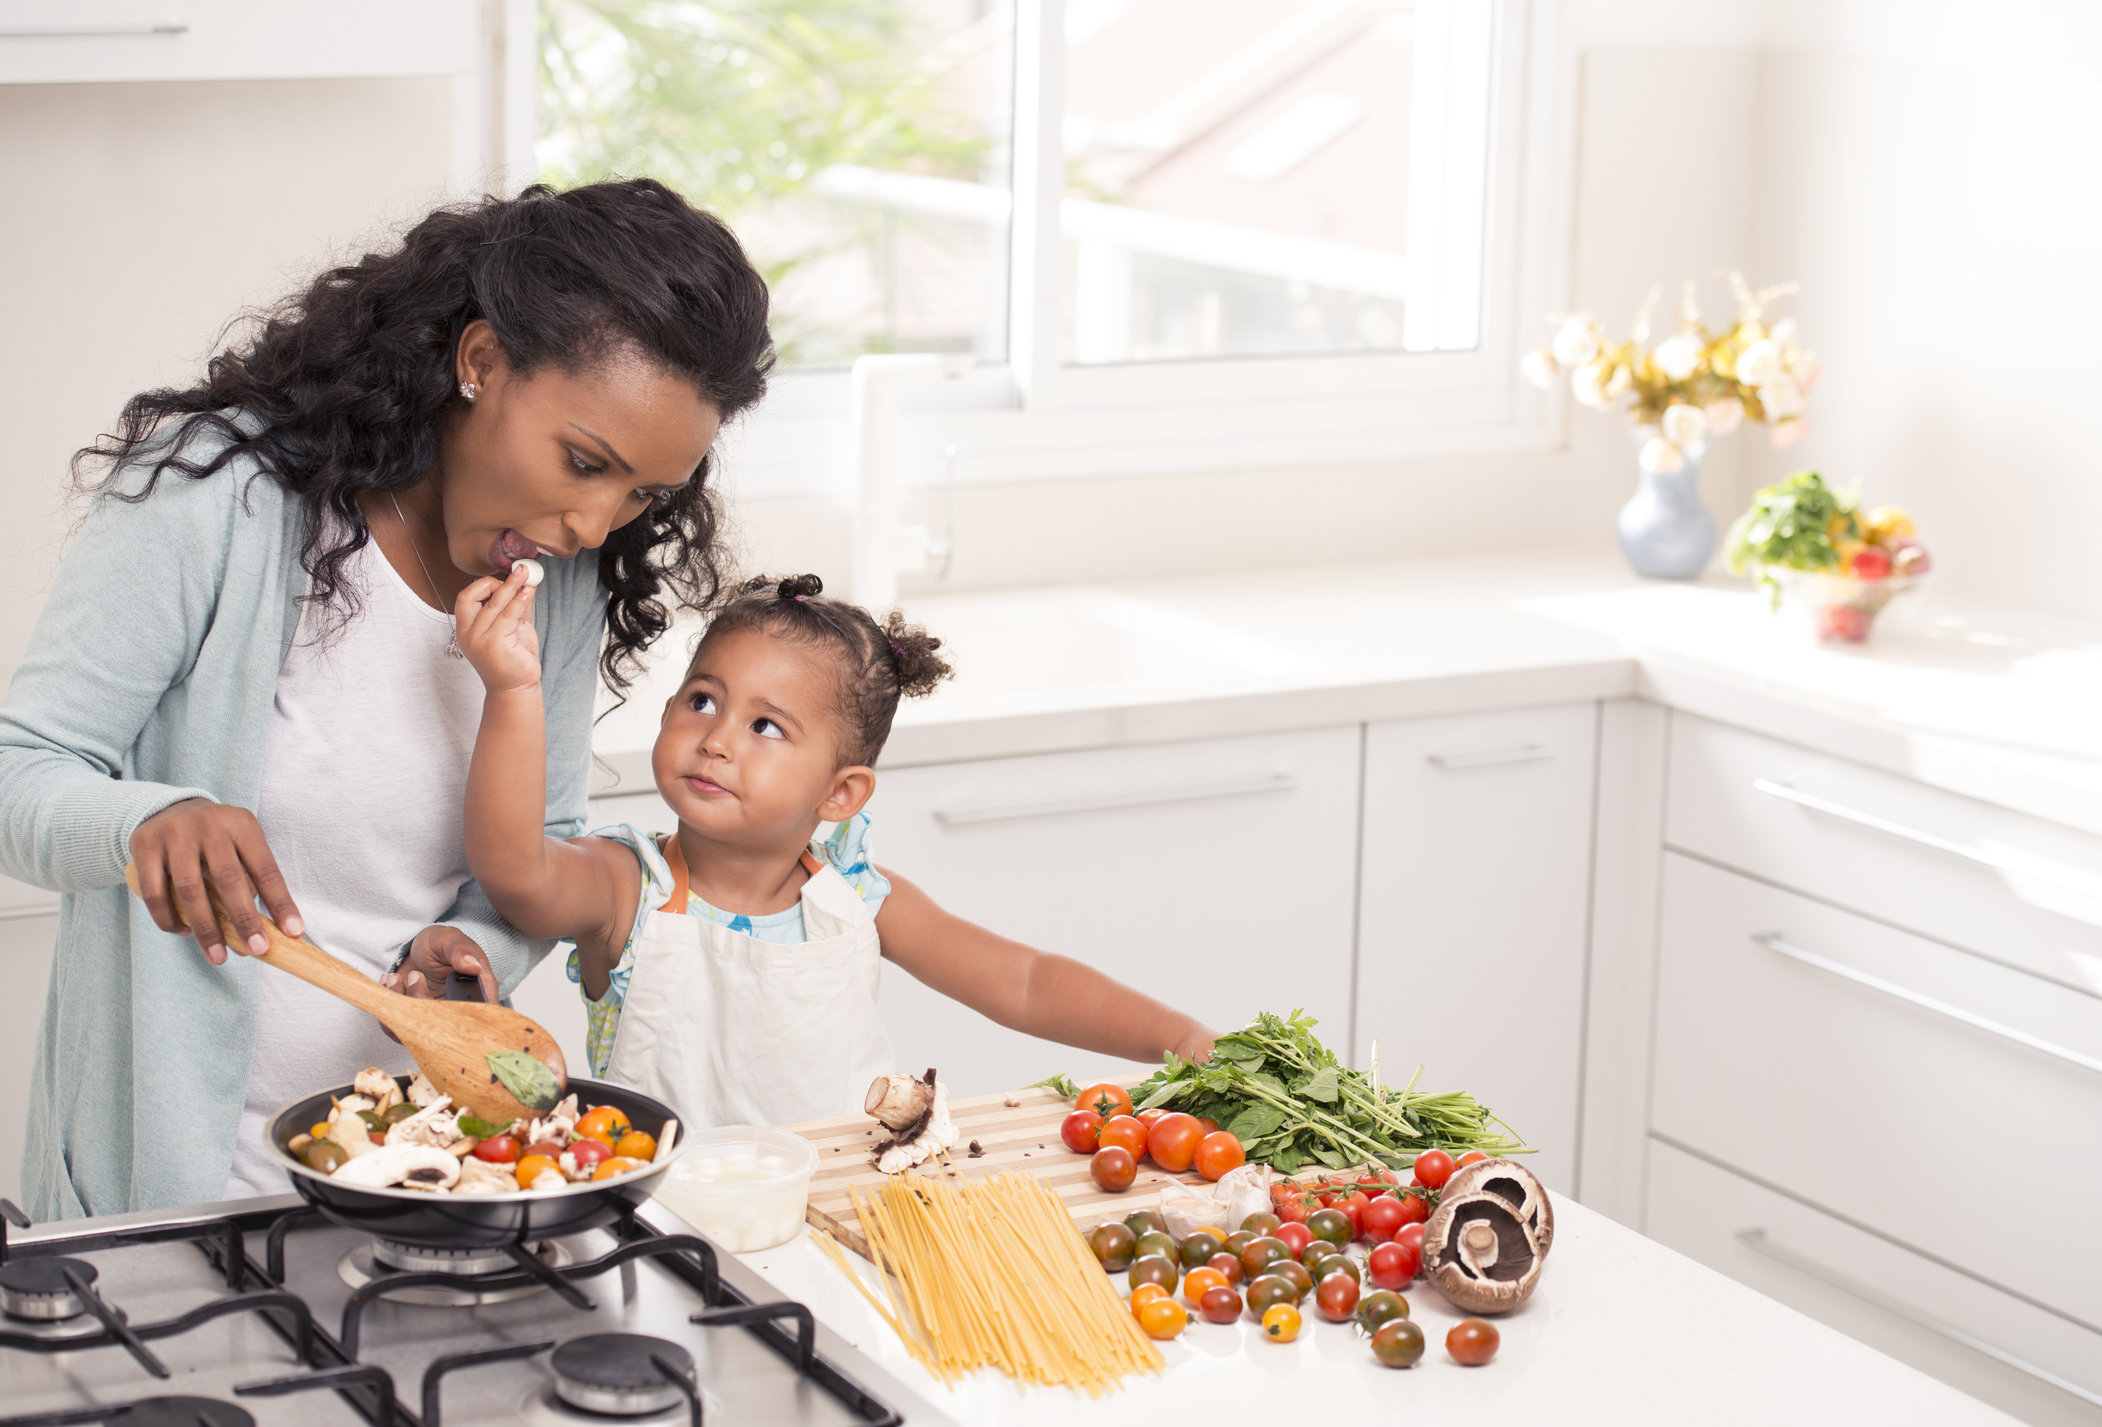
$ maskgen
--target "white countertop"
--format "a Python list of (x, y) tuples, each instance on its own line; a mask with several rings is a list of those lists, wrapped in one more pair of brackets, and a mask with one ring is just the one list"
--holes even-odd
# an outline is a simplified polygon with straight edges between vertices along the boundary
[[(1126, 1388), (1097, 1400), (1067, 1389), (1022, 1388), (995, 1372), (979, 1372), (951, 1391), (925, 1371), (805, 1232), (780, 1248), (740, 1257), (785, 1296), (807, 1304), (823, 1323), (958, 1423), (1012, 1426), (1194, 1420), (1283, 1421), (1314, 1412), (1334, 1422), (1392, 1422), (1401, 1411), (1436, 1413), (1436, 1420), (1526, 1422), (1771, 1427), (1776, 1423), (2011, 1424), (2015, 1419), (1564, 1198), (1555, 1198), (1556, 1239), (1539, 1287), (1526, 1305), (1497, 1321), (1502, 1340), (1496, 1358), (1480, 1368), (1460, 1368), (1444, 1352), (1445, 1332), (1462, 1317), (1421, 1281), (1405, 1295), (1426, 1335), (1427, 1353), (1413, 1370), (1380, 1366), (1353, 1325), (1322, 1322), (1309, 1301), (1302, 1335), (1289, 1346), (1268, 1341), (1251, 1318), (1231, 1326), (1193, 1322), (1180, 1338), (1162, 1345), (1167, 1371), (1128, 1379)], [(874, 1269), (852, 1258), (880, 1297)]]
[[(2102, 834), (2102, 624), (1952, 597), (1929, 584), (1914, 609), (1894, 605), (1867, 646), (1818, 646), (1742, 581), (1652, 582), (1631, 577), (1617, 561), (1538, 556), (1361, 566), (1212, 578), (912, 599), (906, 611), (948, 642), (959, 675), (930, 699), (902, 707), (883, 765), (897, 767), (1637, 695), (1906, 774), (1945, 788)], [(686, 640), (675, 636), (628, 704), (602, 721), (595, 744), (619, 782), (600, 781), (600, 792), (645, 792), (658, 712), (680, 677)]]

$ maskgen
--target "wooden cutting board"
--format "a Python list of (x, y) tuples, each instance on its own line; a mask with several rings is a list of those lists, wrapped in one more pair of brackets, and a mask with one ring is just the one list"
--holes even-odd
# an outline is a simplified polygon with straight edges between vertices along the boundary
[[(1059, 1125), (1072, 1108), (1068, 1100), (1046, 1089), (1031, 1089), (951, 1101), (950, 1114), (962, 1135), (947, 1160), (932, 1159), (910, 1173), (962, 1182), (1012, 1170), (1033, 1174), (1055, 1189), (1082, 1230), (1156, 1204), (1159, 1187), (1170, 1179), (1202, 1184), (1195, 1171), (1172, 1174), (1143, 1159), (1132, 1188), (1118, 1193), (1101, 1191), (1090, 1175), (1091, 1156), (1070, 1152), (1059, 1137)], [(820, 1159), (810, 1189), (806, 1220), (865, 1258), (869, 1255), (852, 1204), (849, 1185), (858, 1186), (866, 1197), (886, 1179), (871, 1163), (869, 1150), (887, 1134), (871, 1116), (855, 1115), (780, 1127), (813, 1143)]]

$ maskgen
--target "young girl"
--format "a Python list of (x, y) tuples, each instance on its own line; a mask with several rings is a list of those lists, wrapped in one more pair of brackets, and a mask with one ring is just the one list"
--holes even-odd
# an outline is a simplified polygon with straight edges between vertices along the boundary
[[(823, 596), (817, 576), (753, 580), (714, 617), (666, 711), (652, 757), (657, 789), (678, 818), (677, 833), (657, 843), (624, 828), (563, 841), (541, 833), (542, 705), (529, 571), (515, 568), (504, 580), (481, 579), (462, 592), (456, 610), (460, 644), (487, 690), (467, 786), (465, 824), (468, 863), (495, 907), (525, 935), (575, 938), (574, 970), (589, 1004), (592, 1071), (666, 1100), (694, 1125), (778, 1124), (853, 1112), (875, 1076), (899, 1071), (877, 1013), (879, 956), (1009, 1028), (1094, 1051), (1139, 1060), (1208, 1056), (1212, 1034), (1198, 1023), (1072, 959), (1028, 948), (948, 914), (905, 878), (869, 864), (867, 804), (876, 787), (875, 764), (901, 696), (923, 696), (950, 672), (936, 640), (894, 611), (881, 627), (862, 609)], [(811, 840), (820, 824), (839, 825), (823, 843)]]

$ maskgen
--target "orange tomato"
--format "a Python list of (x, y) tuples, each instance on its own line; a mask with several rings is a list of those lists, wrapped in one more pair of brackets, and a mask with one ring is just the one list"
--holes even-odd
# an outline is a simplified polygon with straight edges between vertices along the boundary
[(1219, 1122), (1208, 1117), (1198, 1117), (1198, 1122), (1207, 1135), (1217, 1132), (1222, 1128)]
[(1193, 1307), (1200, 1306), (1205, 1292), (1210, 1288), (1229, 1286), (1226, 1275), (1219, 1270), (1207, 1266), (1189, 1270), (1183, 1281), (1183, 1297)]
[(1302, 1322), (1301, 1314), (1294, 1306), (1287, 1304), (1277, 1304), (1264, 1311), (1261, 1322), (1265, 1335), (1273, 1341), (1290, 1343), (1298, 1336)]
[(1129, 1301), (1131, 1310), (1135, 1317), (1146, 1303), (1153, 1300), (1171, 1298), (1169, 1291), (1156, 1283), (1143, 1283), (1132, 1289)]
[(553, 1170), (560, 1175), (560, 1167), (554, 1160), (542, 1155), (527, 1155), (519, 1160), (513, 1171), (521, 1189), (530, 1188), (534, 1180), (545, 1170)]
[(1132, 1115), (1134, 1106), (1126, 1089), (1112, 1082), (1102, 1082), (1085, 1088), (1075, 1102), (1076, 1108), (1094, 1111), (1107, 1121), (1119, 1115)]
[(1207, 1134), (1198, 1142), (1194, 1158), (1194, 1165), (1200, 1175), (1208, 1181), (1217, 1181), (1225, 1174), (1245, 1163), (1245, 1151), (1236, 1137), (1227, 1131), (1219, 1130)]
[(646, 1132), (632, 1131), (619, 1139), (612, 1149), (616, 1156), (647, 1162), (653, 1160), (657, 1147), (656, 1139)]
[(1152, 1126), (1169, 1113), (1165, 1108), (1155, 1108), (1137, 1112), (1136, 1117), (1151, 1130)]
[(610, 1106), (599, 1106), (584, 1114), (575, 1126), (575, 1134), (580, 1137), (598, 1140), (612, 1148), (633, 1129), (620, 1110)]
[(1165, 1113), (1152, 1123), (1148, 1137), (1148, 1149), (1152, 1157), (1161, 1168), (1174, 1172), (1186, 1171), (1191, 1168), (1203, 1132), (1195, 1116), (1180, 1112)]
[(1140, 1325), (1151, 1337), (1161, 1340), (1171, 1339), (1179, 1335), (1188, 1324), (1188, 1314), (1181, 1305), (1168, 1298), (1150, 1300), (1136, 1311)]
[(614, 1178), (644, 1166), (644, 1161), (631, 1158), (614, 1157), (601, 1162), (593, 1173), (593, 1180), (604, 1180)]
[(1120, 1115), (1111, 1119), (1101, 1128), (1098, 1148), (1118, 1147), (1127, 1150), (1136, 1159), (1147, 1153), (1148, 1137), (1145, 1125), (1129, 1115)]

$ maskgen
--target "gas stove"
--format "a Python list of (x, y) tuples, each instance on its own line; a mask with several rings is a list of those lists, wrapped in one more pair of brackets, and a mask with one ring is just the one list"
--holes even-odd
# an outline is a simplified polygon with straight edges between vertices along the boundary
[(0, 1427), (105, 1422), (130, 1427), (250, 1427), (270, 1423), (440, 1427), (523, 1422), (536, 1427), (668, 1427), (672, 1425), (874, 1427), (947, 1421), (794, 1303), (775, 1301), (763, 1280), (654, 1203), (608, 1228), (508, 1250), (440, 1250), (388, 1242), (336, 1225), (292, 1195), (33, 1227), (12, 1203), (0, 1203), (0, 1421)]

